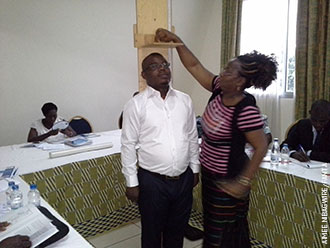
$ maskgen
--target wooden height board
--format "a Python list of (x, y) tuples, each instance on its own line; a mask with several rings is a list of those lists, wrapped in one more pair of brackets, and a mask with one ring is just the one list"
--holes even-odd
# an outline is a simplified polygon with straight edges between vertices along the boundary
[(141, 75), (141, 64), (144, 58), (148, 55), (153, 52), (157, 52), (161, 54), (168, 60), (168, 47), (153, 43), (154, 36), (155, 32), (158, 28), (163, 28), (168, 29), (169, 24), (168, 21), (169, 20), (168, 13), (168, 0), (136, 0), (136, 19), (137, 24), (134, 27), (134, 46), (137, 47), (138, 57), (139, 91), (143, 90), (146, 86), (146, 82)]

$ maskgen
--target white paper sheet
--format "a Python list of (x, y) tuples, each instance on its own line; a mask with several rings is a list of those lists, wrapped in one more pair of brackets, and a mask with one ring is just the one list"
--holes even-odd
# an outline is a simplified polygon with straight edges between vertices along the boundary
[(27, 205), (23, 207), (16, 210), (13, 210), (8, 213), (0, 218), (0, 222), (6, 221), (10, 223), (6, 230), (7, 231), (0, 232), (0, 240), (13, 236), (18, 235), (24, 235), (29, 236), (32, 243), (32, 247), (34, 247), (41, 243), (50, 237), (54, 234), (58, 232), (57, 228), (52, 224), (50, 219), (45, 216), (33, 205)]

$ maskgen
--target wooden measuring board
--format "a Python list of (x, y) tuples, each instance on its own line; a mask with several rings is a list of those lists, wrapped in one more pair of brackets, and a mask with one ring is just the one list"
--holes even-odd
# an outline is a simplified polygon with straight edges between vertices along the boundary
[[(155, 31), (159, 28), (169, 29), (169, 19), (170, 21), (169, 12), (170, 12), (168, 2), (167, 0), (136, 0), (136, 23), (133, 28), (134, 32), (134, 45), (137, 49), (138, 55), (138, 63), (139, 91), (143, 90), (146, 86), (146, 82), (141, 75), (142, 67), (141, 65), (144, 58), (148, 55), (153, 52), (157, 52), (161, 54), (168, 60), (169, 56), (169, 49), (183, 44), (179, 43), (175, 43), (155, 42)], [(172, 26), (170, 30), (173, 30)]]

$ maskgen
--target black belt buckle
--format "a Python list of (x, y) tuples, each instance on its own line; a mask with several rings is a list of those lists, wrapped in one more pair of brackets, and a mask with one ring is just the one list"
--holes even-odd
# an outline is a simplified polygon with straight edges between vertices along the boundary
[(170, 180), (179, 180), (180, 178), (180, 176), (169, 176), (165, 175), (165, 179)]

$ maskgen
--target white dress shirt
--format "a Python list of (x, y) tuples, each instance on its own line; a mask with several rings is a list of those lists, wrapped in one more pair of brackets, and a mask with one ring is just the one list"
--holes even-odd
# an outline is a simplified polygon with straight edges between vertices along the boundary
[(140, 167), (149, 171), (169, 176), (177, 176), (183, 173), (189, 165), (194, 173), (198, 173), (200, 169), (198, 137), (196, 125), (196, 118), (193, 109), (191, 98), (186, 94), (170, 88), (165, 99), (162, 99), (159, 91), (148, 86), (145, 90), (134, 97), (125, 105), (123, 113), (123, 123), (121, 141), (122, 145), (121, 149), (122, 169), (128, 187), (133, 187), (138, 185), (137, 170), (137, 160)]
[[(32, 128), (36, 130), (37, 131), (37, 135), (39, 136), (43, 134), (47, 133), (53, 129), (51, 128), (49, 129), (44, 126), (42, 122), (42, 119), (38, 119), (38, 120), (34, 122), (29, 126)], [(60, 132), (56, 135), (52, 135), (42, 141), (46, 142), (54, 142), (62, 140), (66, 137), (63, 133)], [(63, 118), (59, 117), (57, 117), (54, 123), (56, 123), (60, 121), (65, 120)]]

